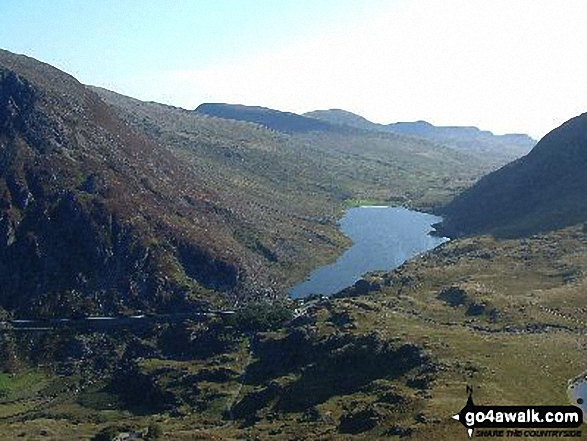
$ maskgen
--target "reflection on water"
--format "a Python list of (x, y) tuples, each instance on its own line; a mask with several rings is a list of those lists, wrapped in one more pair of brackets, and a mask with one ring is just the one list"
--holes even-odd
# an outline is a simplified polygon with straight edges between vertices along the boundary
[(408, 259), (433, 248), (448, 240), (431, 236), (427, 233), (433, 230), (432, 225), (441, 221), (441, 217), (397, 207), (366, 206), (349, 209), (340, 221), (341, 230), (352, 239), (353, 244), (335, 263), (316, 269), (306, 281), (294, 286), (289, 293), (292, 298), (304, 297), (312, 294), (331, 295), (353, 284), (369, 271), (382, 270), (389, 270), (397, 267)]

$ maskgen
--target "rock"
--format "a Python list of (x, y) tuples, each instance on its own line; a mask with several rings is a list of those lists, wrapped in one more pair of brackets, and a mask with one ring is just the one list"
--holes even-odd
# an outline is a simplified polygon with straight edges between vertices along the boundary
[(469, 298), (467, 292), (463, 289), (457, 286), (450, 286), (452, 287), (443, 288), (440, 292), (436, 297), (438, 299), (443, 301), (450, 306), (455, 307), (464, 305), (468, 302)]
[(377, 426), (381, 417), (375, 409), (370, 407), (362, 409), (344, 412), (339, 422), (338, 431), (342, 433), (355, 434), (362, 433), (371, 430)]
[(485, 313), (486, 309), (486, 305), (479, 303), (474, 303), (474, 302), (470, 304), (469, 305), (466, 311), (466, 315), (469, 316), (479, 316)]

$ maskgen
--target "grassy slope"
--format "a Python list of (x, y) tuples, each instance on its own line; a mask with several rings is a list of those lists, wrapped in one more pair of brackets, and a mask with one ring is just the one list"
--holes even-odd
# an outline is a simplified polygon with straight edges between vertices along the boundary
[(347, 243), (337, 230), (336, 222), (347, 199), (373, 199), (427, 209), (445, 202), (450, 197), (468, 186), (489, 169), (490, 165), (471, 157), (424, 141), (392, 135), (346, 130), (288, 135), (250, 123), (205, 116), (189, 111), (155, 103), (147, 103), (98, 88), (92, 88), (106, 101), (112, 105), (123, 119), (168, 149), (214, 191), (217, 204), (236, 213), (231, 222), (237, 236), (245, 224), (250, 231), (246, 237), (238, 237), (250, 247), (277, 259), (266, 259), (264, 264), (280, 287), (301, 279), (314, 267), (333, 258)]
[[(449, 417), (462, 408), (466, 398), (465, 385), (473, 385), (477, 404), (568, 404), (567, 393), (568, 380), (584, 372), (587, 355), (586, 320), (587, 300), (584, 294), (587, 288), (587, 234), (579, 228), (570, 228), (556, 233), (519, 240), (499, 240), (483, 237), (454, 241), (423, 257), (412, 260), (393, 272), (374, 274), (369, 279), (378, 289), (365, 296), (334, 300), (328, 307), (318, 307), (312, 314), (319, 318), (317, 328), (330, 333), (336, 332), (328, 318), (332, 319), (332, 310), (344, 311), (350, 318), (347, 332), (364, 335), (375, 332), (385, 340), (416, 343), (430, 353), (438, 366), (427, 388), (413, 396), (408, 392), (404, 395), (417, 403), (409, 418), (402, 418), (392, 410), (385, 412), (381, 423), (382, 427), (399, 424), (416, 429), (411, 438), (453, 440), (463, 436), (463, 427)], [(370, 389), (357, 388), (355, 393), (330, 400), (321, 406), (322, 412), (330, 411), (334, 415), (340, 415), (346, 403), (355, 401), (355, 408), (378, 399)], [(436, 297), (443, 289), (454, 286), (462, 289), (468, 297), (466, 305), (453, 307)], [(485, 305), (485, 312), (478, 316), (466, 315), (470, 303)], [(365, 439), (372, 439), (383, 433), (380, 428), (363, 434)], [(329, 430), (318, 423), (313, 429), (304, 428), (314, 434)], [(416, 413), (424, 414), (424, 423), (416, 423)], [(405, 378), (393, 385), (400, 390), (404, 387)], [(490, 313), (495, 307), (497, 315)]]
[(298, 137), (318, 152), (334, 157), (328, 169), (350, 189), (354, 197), (360, 199), (373, 199), (405, 205), (416, 209), (429, 210), (447, 201), (472, 183), (491, 168), (491, 165), (479, 159), (424, 140), (391, 134), (356, 131), (346, 132), (316, 132)]
[[(390, 430), (411, 430), (411, 439), (454, 440), (464, 436), (462, 425), (449, 418), (466, 403), (465, 385), (473, 385), (476, 404), (567, 404), (567, 381), (584, 371), (587, 357), (586, 318), (587, 234), (577, 227), (524, 240), (499, 240), (483, 237), (452, 241), (390, 273), (375, 273), (368, 278), (375, 289), (363, 296), (347, 297), (311, 303), (305, 315), (277, 332), (260, 333), (254, 346), (248, 345), (244, 334), (233, 350), (207, 358), (154, 357), (141, 362), (142, 372), (154, 374), (171, 391), (178, 395), (195, 386), (206, 407), (183, 405), (181, 419), (164, 412), (146, 416), (116, 408), (111, 411), (91, 412), (92, 389), (81, 389), (86, 406), (80, 406), (79, 395), (64, 396), (45, 406), (45, 421), (27, 410), (31, 397), (20, 403), (24, 408), (7, 408), (21, 416), (4, 418), (1, 424), (13, 433), (33, 434), (44, 426), (63, 434), (72, 433), (69, 423), (55, 419), (64, 414), (81, 422), (75, 427), (78, 433), (93, 433), (113, 421), (144, 427), (153, 419), (161, 422), (169, 439), (223, 439), (250, 438), (269, 439), (390, 439)], [(373, 363), (360, 351), (375, 342), (366, 354), (374, 354), (387, 344), (395, 348), (407, 343), (417, 346), (430, 362), (398, 375), (390, 362)], [(340, 421), (362, 408), (376, 416), (376, 427), (356, 434), (341, 433)], [(203, 370), (222, 367), (232, 372), (229, 380), (180, 380)], [(460, 288), (467, 298), (462, 306), (451, 307), (437, 295), (448, 287)], [(252, 411), (243, 406), (235, 424), (224, 414), (233, 402), (239, 410), (239, 403), (254, 403)], [(283, 410), (300, 401), (309, 403), (310, 412)], [(479, 316), (466, 314), (472, 303), (486, 307)], [(348, 358), (344, 365), (336, 363), (338, 356), (356, 353), (359, 359)], [(278, 395), (265, 402), (260, 398), (274, 389)], [(257, 416), (255, 425), (247, 424), (247, 411)], [(348, 386), (340, 390), (341, 371)], [(345, 345), (334, 351), (336, 341), (346, 341)], [(321, 345), (333, 347), (325, 352)]]
[(191, 161), (211, 161), (220, 173), (225, 166), (231, 166), (230, 173), (243, 174), (248, 179), (269, 180), (276, 190), (301, 193), (326, 193), (338, 201), (353, 197), (366, 197), (374, 193), (382, 197), (400, 198), (415, 207), (421, 207), (440, 204), (469, 185), (493, 167), (493, 163), (420, 139), (391, 134), (368, 132), (346, 128), (291, 134), (266, 129), (256, 124), (201, 115), (197, 113), (154, 103), (147, 103), (98, 88), (92, 88), (117, 109), (123, 117), (174, 151), (185, 150), (198, 156)]

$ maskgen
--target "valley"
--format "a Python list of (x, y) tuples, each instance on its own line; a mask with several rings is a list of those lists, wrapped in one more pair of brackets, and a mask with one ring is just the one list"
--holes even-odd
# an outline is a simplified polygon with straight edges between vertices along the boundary
[[(483, 237), (453, 241), (390, 272), (377, 272), (367, 278), (370, 289), (349, 289), (329, 299), (309, 299), (302, 315), (283, 314), (261, 323), (258, 305), (236, 317), (173, 325), (147, 326), (137, 333), (79, 333), (14, 335), (16, 348), (23, 339), (48, 348), (80, 348), (78, 353), (46, 354), (69, 373), (69, 391), (48, 402), (49, 389), (66, 380), (58, 377), (31, 384), (28, 395), (3, 404), (6, 428), (33, 436), (43, 429), (82, 437), (108, 426), (144, 428), (153, 420), (164, 427), (165, 433), (176, 439), (276, 438), (386, 439), (409, 435), (411, 439), (452, 439), (463, 430), (448, 417), (465, 403), (465, 385), (473, 385), (477, 402), (503, 404), (522, 401), (537, 404), (567, 403), (567, 381), (583, 371), (586, 356), (584, 278), (587, 236), (577, 227), (552, 234), (507, 241)], [(118, 375), (151, 379), (148, 395), (126, 395), (111, 384)], [(109, 346), (124, 349), (120, 360), (100, 361)], [(93, 374), (90, 383), (70, 371), (75, 365)], [(166, 394), (144, 408), (135, 408), (152, 394)], [(99, 366), (116, 366), (134, 373), (98, 371)], [(24, 381), (36, 372), (26, 371), (16, 374), (10, 381)], [(43, 414), (36, 414), (27, 405), (43, 402)]]
[[(0, 432), (5, 439), (111, 439), (123, 432), (176, 440), (269, 439), (376, 439), (453, 440), (466, 433), (451, 417), (465, 405), (467, 385), (473, 388), (476, 402), (490, 404), (569, 404), (568, 381), (584, 374), (587, 357), (587, 233), (584, 200), (585, 117), (577, 117), (547, 135), (525, 156), (535, 141), (523, 135), (496, 135), (469, 127), (426, 127), (431, 134), (424, 136), (412, 126), (377, 125), (347, 112), (322, 111), (301, 115), (253, 106), (209, 104), (191, 110), (130, 98), (105, 89), (83, 85), (68, 74), (31, 58), (0, 50)], [(444, 218), (435, 228), (453, 239), (394, 268), (373, 272), (329, 297), (288, 298), (287, 291), (321, 265), (332, 263), (351, 243), (337, 225), (346, 208), (371, 202), (439, 214)]]

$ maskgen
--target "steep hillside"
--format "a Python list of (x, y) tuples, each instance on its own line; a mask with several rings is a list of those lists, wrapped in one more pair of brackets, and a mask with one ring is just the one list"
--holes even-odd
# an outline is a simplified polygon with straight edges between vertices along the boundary
[[(258, 125), (135, 100), (100, 89), (89, 89), (67, 74), (35, 60), (3, 51), (0, 55), (1, 76), (0, 97), (0, 198), (2, 213), (0, 219), (0, 275), (5, 282), (0, 288), (0, 306), (21, 315), (78, 315), (198, 307), (201, 303), (279, 296), (317, 265), (333, 259), (348, 241), (338, 232), (336, 222), (345, 201), (371, 199), (400, 203), (419, 208), (435, 208), (475, 181), (489, 166), (476, 158), (423, 140), (391, 134), (353, 130), (318, 130), (284, 133)], [(302, 120), (317, 121), (294, 115)]]
[(524, 134), (517, 134), (495, 135), (489, 131), (481, 130), (476, 127), (444, 126), (435, 126), (425, 121), (407, 122), (400, 122), (386, 125), (374, 123), (358, 115), (339, 109), (310, 111), (303, 116), (312, 117), (330, 123), (367, 130), (384, 132), (423, 138), (433, 142), (441, 144), (460, 151), (476, 155), (495, 166), (501, 166), (528, 153), (536, 143), (532, 138)]
[[(154, 103), (146, 103), (102, 89), (94, 88), (107, 102), (113, 105), (124, 119), (197, 168), (206, 161), (215, 168), (209, 179), (222, 176), (226, 184), (220, 185), (226, 192), (245, 191), (240, 184), (235, 188), (229, 183), (238, 179), (254, 182), (268, 194), (276, 193), (275, 203), (280, 204), (279, 197), (288, 202), (286, 210), (298, 210), (320, 194), (341, 204), (347, 200), (366, 200), (389, 201), (422, 209), (436, 207), (454, 196), (492, 168), (485, 160), (425, 140), (392, 134), (351, 129), (324, 130), (290, 133), (268, 129), (253, 123), (209, 116)], [(199, 174), (210, 174), (210, 170), (200, 170)], [(229, 172), (224, 178), (224, 170)], [(275, 113), (289, 114), (271, 110)]]
[(587, 192), (587, 113), (568, 121), (545, 136), (528, 155), (483, 178), (473, 187), (458, 197), (441, 211), (446, 218), (441, 230), (446, 234), (459, 235), (482, 233), (510, 236), (527, 235), (559, 228), (587, 221), (587, 200), (584, 196)]
[(0, 51), (0, 239), (0, 306), (22, 315), (69, 315), (157, 309), (172, 309), (196, 306), (202, 301), (214, 301), (216, 292), (224, 298), (275, 294), (275, 284), (264, 263), (270, 258), (261, 243), (250, 245), (246, 238), (256, 232), (237, 211), (222, 203), (220, 195), (194, 171), (146, 137), (128, 128), (97, 95), (65, 73), (30, 58)]
[(271, 275), (274, 290), (284, 294), (288, 286), (305, 277), (315, 266), (334, 258), (348, 242), (339, 232), (336, 223), (344, 201), (351, 195), (345, 188), (343, 177), (335, 177), (323, 167), (324, 157), (286, 135), (255, 124), (201, 115), (195, 112), (154, 103), (147, 103), (102, 89), (91, 88), (99, 93), (128, 124), (165, 148), (214, 192), (216, 204), (233, 214), (227, 227), (233, 229), (235, 237), (248, 248), (263, 259), (263, 271)]
[[(587, 234), (579, 227), (519, 240), (496, 240), (487, 236), (453, 240), (391, 272), (377, 272), (345, 292), (329, 299), (308, 299), (289, 308), (252, 305), (229, 316), (204, 318), (183, 323), (152, 323), (147, 319), (140, 324), (89, 330), (65, 323), (50, 332), (3, 331), (0, 341), (0, 392), (0, 431), (6, 439), (88, 439), (100, 432), (146, 431), (149, 424), (158, 423), (165, 439), (186, 440), (262, 439), (299, 440), (401, 439), (450, 441), (467, 438), (462, 425), (451, 418), (467, 401), (466, 386), (472, 386), (477, 405), (574, 405), (567, 396), (568, 380), (585, 376), (587, 312)], [(46, 366), (51, 362), (58, 373), (25, 364), (31, 359)]]
[(317, 130), (328, 130), (332, 129), (331, 125), (327, 123), (288, 112), (283, 112), (263, 107), (218, 103), (204, 103), (197, 107), (195, 111), (199, 113), (222, 118), (255, 123), (276, 130), (290, 133), (305, 132)]

